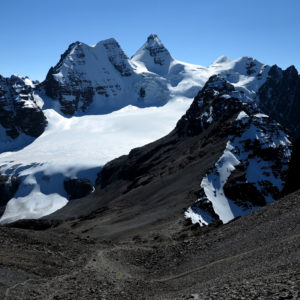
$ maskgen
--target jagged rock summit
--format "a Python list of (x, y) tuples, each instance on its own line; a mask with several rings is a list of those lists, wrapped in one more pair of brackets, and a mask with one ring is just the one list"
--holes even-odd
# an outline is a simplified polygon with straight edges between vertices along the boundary
[(168, 74), (171, 64), (174, 60), (170, 54), (156, 34), (151, 34), (147, 39), (146, 43), (134, 54), (132, 58), (132, 62), (145, 67), (149, 71), (163, 76)]

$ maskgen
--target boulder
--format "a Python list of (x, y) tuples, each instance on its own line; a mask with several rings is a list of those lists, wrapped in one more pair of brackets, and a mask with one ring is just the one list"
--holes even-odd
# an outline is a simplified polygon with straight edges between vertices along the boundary
[(69, 200), (72, 200), (84, 197), (93, 192), (94, 188), (90, 181), (87, 179), (80, 179), (72, 178), (74, 179), (69, 178), (64, 180), (64, 187), (69, 196)]

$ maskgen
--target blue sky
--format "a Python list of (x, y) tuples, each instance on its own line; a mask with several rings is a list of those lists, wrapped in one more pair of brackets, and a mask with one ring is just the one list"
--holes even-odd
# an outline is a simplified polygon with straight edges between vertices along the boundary
[(107, 1), (95, 0), (11, 0), (0, 2), (0, 74), (6, 76), (15, 73), (35, 79), (43, 80), (50, 66), (55, 65), (70, 43), (78, 40), (92, 45), (101, 40), (112, 37), (116, 38), (128, 56), (132, 56), (144, 42), (150, 33), (156, 33), (169, 50), (173, 57), (183, 61), (206, 66), (223, 54), (231, 58), (237, 58), (243, 56), (252, 56), (264, 63), (275, 64), (285, 68), (293, 63), (300, 71), (300, 16), (300, 1), (296, 0), (194, 0), (159, 0), (111, 0)]

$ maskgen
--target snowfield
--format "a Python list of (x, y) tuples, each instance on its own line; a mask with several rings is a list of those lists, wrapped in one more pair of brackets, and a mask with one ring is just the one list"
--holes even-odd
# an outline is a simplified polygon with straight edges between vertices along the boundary
[(53, 109), (44, 110), (48, 121), (47, 129), (38, 139), (20, 151), (14, 152), (5, 152), (0, 155), (0, 173), (18, 176), (23, 180), (14, 198), (10, 200), (3, 215), (0, 220), (1, 223), (11, 222), (22, 218), (38, 218), (51, 213), (64, 206), (69, 201), (63, 186), (63, 182), (66, 177), (88, 179), (94, 184), (98, 172), (105, 163), (115, 158), (128, 153), (133, 148), (141, 146), (153, 141), (169, 133), (175, 126), (177, 121), (190, 106), (192, 99), (186, 98), (178, 98), (168, 102), (164, 107), (151, 107), (142, 109), (132, 106), (128, 106), (118, 111), (104, 115), (90, 115), (79, 117), (66, 118), (58, 113)]

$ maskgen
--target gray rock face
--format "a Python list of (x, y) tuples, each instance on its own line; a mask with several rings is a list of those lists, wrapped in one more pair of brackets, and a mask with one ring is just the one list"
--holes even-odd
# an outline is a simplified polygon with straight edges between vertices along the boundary
[(170, 54), (166, 48), (163, 45), (158, 38), (156, 34), (151, 34), (147, 39), (147, 46), (145, 47), (149, 52), (150, 56), (154, 58), (153, 59), (154, 63), (162, 66), (163, 65), (167, 63), (169, 63), (170, 58)]
[(259, 105), (262, 111), (263, 111), (288, 129), (289, 129), (292, 135), (296, 137), (300, 137), (300, 120), (299, 116), (300, 112), (300, 77), (295, 67), (291, 66), (284, 71), (274, 64), (269, 71), (267, 80), (261, 87), (258, 92), (259, 100)]
[(6, 135), (14, 139), (18, 137), (22, 133), (33, 137), (37, 137), (42, 134), (47, 123), (43, 113), (36, 103), (33, 96), (33, 89), (31, 85), (26, 84), (26, 79), (15, 76), (14, 75), (9, 78), (5, 78), (0, 75), (0, 125), (5, 129)]
[(122, 76), (127, 77), (132, 75), (133, 74), (132, 69), (128, 62), (128, 58), (127, 56), (123, 51), (117, 41), (113, 39), (109, 39), (103, 43), (104, 48), (107, 50), (109, 60), (115, 68), (121, 75)]

